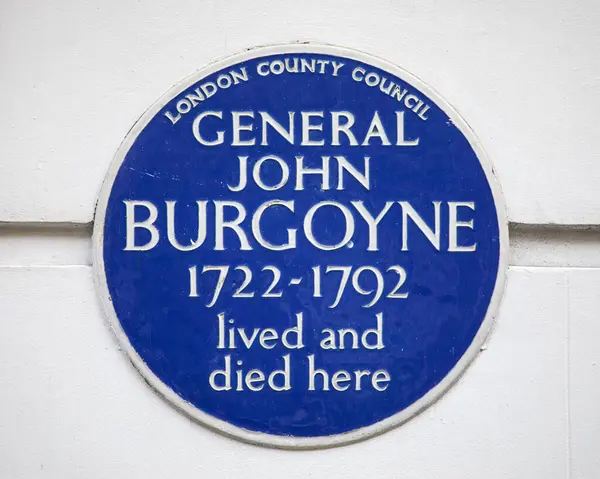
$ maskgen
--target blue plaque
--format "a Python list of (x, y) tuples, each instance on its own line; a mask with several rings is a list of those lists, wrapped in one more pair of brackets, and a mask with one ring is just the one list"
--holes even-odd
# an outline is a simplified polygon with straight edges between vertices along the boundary
[(382, 60), (352, 50), (324, 45), (297, 44), (254, 49), (212, 64), (174, 87), (143, 115), (128, 134), (111, 165), (99, 197), (94, 228), (94, 263), (98, 287), (108, 317), (124, 350), (148, 383), (178, 408), (205, 425), (250, 442), (281, 447), (325, 447), (359, 440), (401, 423), (423, 410), (453, 384), (479, 351), (489, 331), (502, 294), (507, 256), (507, 223), (500, 189), (479, 143), (463, 119), (433, 91), (410, 74)]

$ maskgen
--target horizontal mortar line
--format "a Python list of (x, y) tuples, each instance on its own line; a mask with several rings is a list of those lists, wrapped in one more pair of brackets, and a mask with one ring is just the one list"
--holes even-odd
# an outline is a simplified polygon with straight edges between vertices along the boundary
[(582, 266), (560, 265), (546, 265), (542, 266), (536, 265), (517, 265), (509, 263), (508, 268), (511, 270), (529, 271), (542, 270), (546, 271), (557, 270), (572, 270), (585, 271), (589, 270), (592, 271), (599, 270), (600, 266)]
[[(0, 267), (73, 266), (89, 266), (92, 262), (92, 248), (91, 243), (92, 223), (40, 223), (0, 222)], [(510, 244), (509, 265), (534, 268), (543, 267), (600, 268), (600, 225), (584, 225), (528, 224), (511, 223), (509, 227)]]
[(5, 270), (33, 270), (56, 269), (83, 269), (85, 270), (93, 268), (91, 264), (34, 264), (12, 265), (6, 265), (0, 264), (0, 271)]
[(600, 267), (600, 226), (596, 225), (592, 226), (554, 225), (517, 224), (511, 223), (509, 229), (510, 245), (509, 264), (517, 266), (548, 267), (569, 267), (573, 268)]

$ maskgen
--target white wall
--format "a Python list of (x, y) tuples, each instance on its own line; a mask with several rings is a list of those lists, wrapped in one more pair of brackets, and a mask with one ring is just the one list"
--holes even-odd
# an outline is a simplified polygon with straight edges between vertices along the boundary
[[(600, 225), (600, 52), (600, 2), (589, 0), (449, 0), (371, 1), (225, 2), (197, 1), (3, 0), (0, 4), (0, 222), (28, 223), (0, 228), (0, 478), (212, 477), (449, 478), (600, 478), (600, 347), (600, 236), (597, 230), (565, 229), (561, 225)], [(511, 269), (499, 320), (487, 347), (459, 383), (434, 406), (402, 427), (362, 443), (326, 451), (292, 452), (255, 447), (222, 437), (186, 419), (150, 390), (119, 349), (99, 310), (89, 268), (89, 228), (55, 224), (91, 222), (95, 198), (112, 155), (137, 117), (171, 85), (213, 59), (255, 45), (295, 40), (312, 40), (354, 47), (393, 61), (429, 83), (460, 110), (488, 150), (506, 197), (511, 222), (554, 226), (512, 228)]]

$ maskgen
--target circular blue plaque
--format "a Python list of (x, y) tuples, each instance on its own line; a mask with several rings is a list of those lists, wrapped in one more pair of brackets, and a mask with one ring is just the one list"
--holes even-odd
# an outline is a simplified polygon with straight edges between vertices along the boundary
[(324, 45), (296, 44), (256, 49), (216, 62), (176, 85), (142, 116), (125, 138), (110, 168), (99, 197), (94, 228), (94, 264), (98, 286), (109, 321), (134, 365), (152, 387), (186, 414), (219, 431), (255, 443), (283, 447), (323, 447), (352, 442), (397, 425), (423, 410), (453, 384), (479, 351), (489, 331), (502, 294), (507, 257), (507, 224), (500, 189), (477, 139), (459, 115), (433, 91), (412, 75), (382, 60), (352, 50)]

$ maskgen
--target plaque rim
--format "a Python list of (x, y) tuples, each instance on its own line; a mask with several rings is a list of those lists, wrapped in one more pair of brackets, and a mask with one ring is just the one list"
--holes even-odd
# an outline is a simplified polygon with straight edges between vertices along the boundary
[[(127, 133), (112, 160), (105, 176), (97, 200), (94, 215), (92, 241), (92, 265), (95, 288), (100, 299), (105, 318), (130, 362), (151, 388), (177, 409), (201, 424), (225, 435), (251, 444), (286, 449), (321, 449), (354, 443), (385, 432), (406, 422), (419, 414), (440, 399), (458, 380), (466, 371), (483, 348), (496, 320), (506, 281), (509, 243), (508, 236), (508, 222), (504, 197), (493, 167), (478, 138), (459, 112), (434, 89), (414, 75), (391, 62), (374, 55), (351, 48), (318, 42), (298, 42), (259, 46), (215, 60), (176, 83), (143, 113)], [(123, 329), (114, 309), (108, 287), (104, 268), (103, 245), (105, 214), (114, 181), (123, 161), (137, 137), (166, 104), (193, 84), (222, 69), (242, 62), (264, 56), (290, 53), (308, 53), (336, 56), (366, 63), (396, 76), (426, 95), (450, 118), (469, 143), (479, 161), (491, 190), (497, 215), (499, 234), (499, 255), (498, 270), (494, 289), (484, 318), (471, 344), (445, 377), (424, 395), (405, 409), (373, 424), (341, 434), (307, 437), (278, 435), (248, 430), (212, 416), (183, 399), (157, 377), (134, 349)]]

